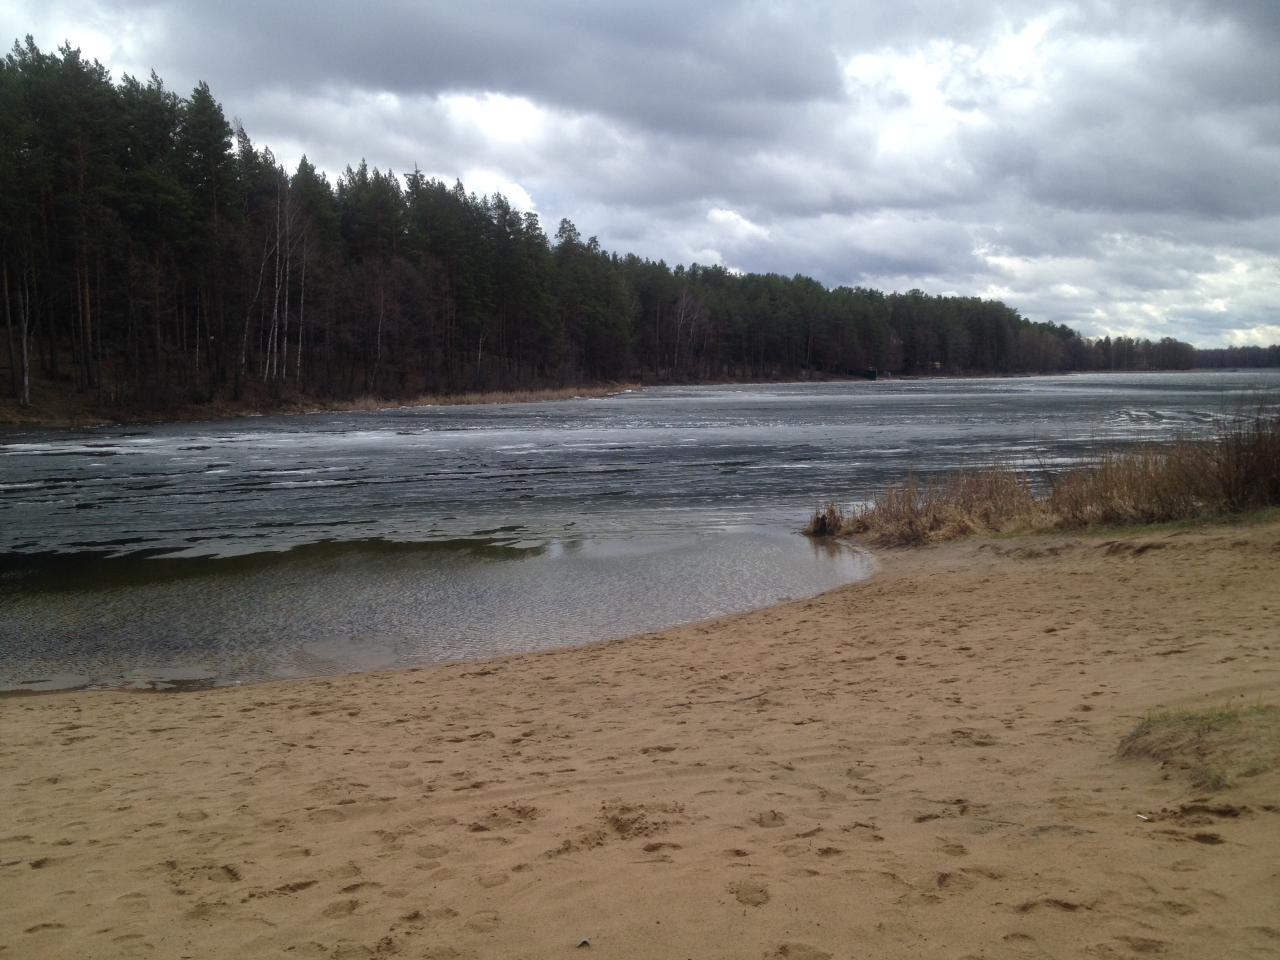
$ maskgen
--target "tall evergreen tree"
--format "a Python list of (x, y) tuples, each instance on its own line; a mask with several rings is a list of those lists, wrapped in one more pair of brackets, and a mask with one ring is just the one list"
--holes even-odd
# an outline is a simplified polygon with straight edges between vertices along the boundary
[(502, 194), (480, 197), (415, 170), (404, 178), (361, 162), (331, 183), (304, 157), (292, 174), (227, 119), (206, 83), (179, 99), (157, 76), (113, 82), (105, 69), (68, 46), (44, 54), (29, 37), (0, 62), (0, 278), (9, 394), (29, 404), (33, 385), (81, 395), (100, 406), (165, 408), (225, 396), (276, 399), (297, 391), (321, 398), (536, 386), (628, 377), (674, 381), (729, 377), (762, 379), (860, 374), (870, 370), (937, 373), (1186, 368), (1200, 356), (1213, 363), (1280, 362), (1277, 352), (1204, 352), (1167, 338), (1158, 343), (1121, 337), (1088, 342), (1063, 325), (1033, 323), (1000, 301), (841, 287), (830, 291), (808, 276), (738, 275), (718, 266), (679, 266), (611, 253), (565, 218), (550, 243), (536, 212), (518, 212)]

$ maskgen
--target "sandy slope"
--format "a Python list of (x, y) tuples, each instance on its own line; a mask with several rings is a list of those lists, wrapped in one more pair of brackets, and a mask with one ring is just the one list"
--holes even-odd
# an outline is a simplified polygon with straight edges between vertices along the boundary
[(1140, 534), (1119, 544), (1061, 538), (963, 544), (887, 556), (873, 581), (753, 614), (598, 646), (486, 663), (176, 695), (77, 694), (0, 700), (0, 957), (792, 957), (1276, 957), (1280, 948), (1280, 776), (1265, 773), (1221, 795), (1248, 810), (1236, 818), (1176, 810), (1195, 795), (1185, 780), (1148, 761), (1118, 761), (1114, 745), (1148, 707), (1280, 699), (1280, 526)]

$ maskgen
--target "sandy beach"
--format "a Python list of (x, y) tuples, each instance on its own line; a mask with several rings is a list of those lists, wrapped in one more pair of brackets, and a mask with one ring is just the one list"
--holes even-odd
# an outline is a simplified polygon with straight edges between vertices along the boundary
[(809, 600), (626, 640), (496, 661), (176, 694), (80, 693), (0, 699), (0, 958), (512, 957), (719, 958), (1268, 958), (1280, 955), (1280, 774), (1271, 769), (1207, 793), (1178, 769), (1116, 755), (1118, 742), (1151, 709), (1280, 702), (1280, 523), (1101, 536), (1020, 538), (881, 553), (875, 577)]

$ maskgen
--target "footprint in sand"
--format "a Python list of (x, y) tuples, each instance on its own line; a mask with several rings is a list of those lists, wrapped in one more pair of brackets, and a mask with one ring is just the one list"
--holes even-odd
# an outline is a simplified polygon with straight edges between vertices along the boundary
[(1065, 912), (1075, 912), (1082, 909), (1087, 910), (1093, 909), (1089, 905), (1053, 897), (1042, 897), (1025, 901), (1014, 908), (1020, 913), (1026, 913), (1041, 907), (1045, 907)]
[[(208, 922), (226, 915), (231, 908), (225, 900), (216, 899), (214, 900), (200, 901), (182, 914), (184, 918), (191, 921)], [(250, 893), (250, 898), (254, 897)]]
[[(340, 940), (333, 948), (329, 954), (330, 960), (366, 960), (373, 955), (370, 948), (363, 944), (347, 940)], [(384, 948), (377, 950), (379, 954), (386, 952), (386, 945), (394, 949), (394, 941), (387, 938), (377, 946)]]
[(761, 906), (769, 902), (770, 896), (767, 886), (762, 882), (754, 880), (745, 880), (731, 883), (728, 888), (739, 903), (750, 906)]
[(1032, 936), (1018, 932), (1005, 934), (1001, 939), (1009, 948), (1016, 952), (1012, 955), (1021, 960), (1047, 960), (1051, 955), (1042, 949)]
[(146, 957), (155, 953), (155, 946), (140, 934), (127, 934), (111, 938), (114, 948), (111, 955), (125, 958)]
[(976, 882), (963, 873), (958, 874), (944, 871), (936, 873), (935, 880), (936, 889), (953, 892), (972, 889)]
[(542, 812), (539, 808), (528, 804), (513, 803), (491, 809), (481, 818), (469, 825), (468, 830), (472, 832), (488, 832), (516, 827), (538, 819)]
[(487, 933), (496, 930), (500, 924), (499, 914), (495, 911), (483, 911), (473, 915), (466, 921), (465, 926), (470, 930), (480, 933)]
[(330, 904), (322, 910), (322, 916), (333, 919), (349, 916), (357, 911), (361, 904), (360, 900), (353, 898), (349, 898), (336, 901)]
[(772, 953), (767, 956), (781, 960), (832, 960), (832, 954), (803, 943), (783, 943)]
[(312, 958), (328, 958), (330, 955), (330, 949), (325, 945), (315, 941), (307, 941), (293, 945), (289, 948), (292, 954), (297, 957)]
[(323, 872), (323, 876), (328, 879), (339, 880), (350, 880), (361, 876), (362, 870), (360, 866), (353, 861), (348, 861), (344, 863), (327, 869)]
[(1137, 936), (1122, 935), (1115, 938), (1132, 952), (1140, 954), (1153, 954), (1165, 952), (1169, 944), (1165, 941)]
[(761, 827), (770, 828), (781, 827), (786, 823), (786, 819), (785, 815), (775, 810), (771, 810), (754, 815), (751, 819), (752, 822)]
[(308, 820), (314, 823), (321, 824), (341, 822), (347, 819), (346, 813), (339, 809), (335, 808), (322, 808), (311, 811), (308, 815)]
[(671, 842), (662, 842), (651, 842), (644, 844), (642, 848), (644, 852), (649, 853), (659, 852), (665, 850), (678, 850), (683, 848), (680, 844)]
[(398, 924), (405, 924), (413, 926), (419, 926), (430, 923), (437, 923), (454, 920), (459, 916), (459, 912), (448, 906), (424, 910), (418, 908), (400, 916)]
[(483, 875), (477, 878), (477, 883), (484, 888), (493, 888), (507, 883), (509, 879), (509, 874), (496, 872)]

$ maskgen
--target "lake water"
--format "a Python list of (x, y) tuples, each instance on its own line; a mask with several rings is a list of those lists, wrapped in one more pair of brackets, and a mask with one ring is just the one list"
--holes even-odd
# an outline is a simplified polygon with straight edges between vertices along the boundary
[(1102, 446), (1202, 431), (1280, 391), (1280, 371), (1225, 372), (646, 389), (609, 398), (520, 405), (434, 407), (121, 428), (0, 434), (0, 689), (190, 681), (234, 682), (475, 658), (630, 634), (812, 594), (868, 574), (870, 558), (848, 547), (814, 543), (795, 533), (818, 503), (831, 497), (852, 504), (910, 468), (923, 474), (998, 459), (1048, 471)]

